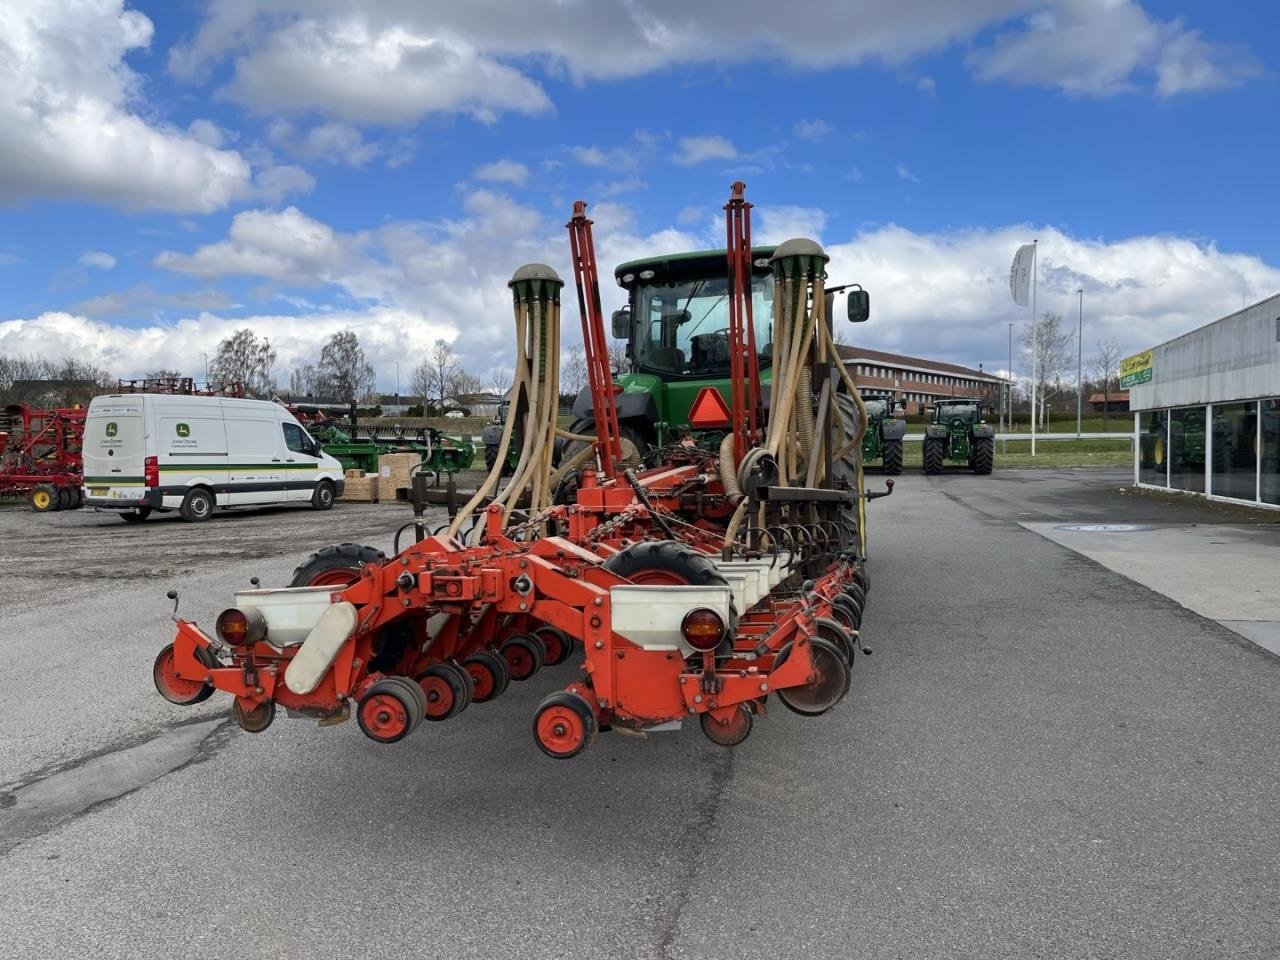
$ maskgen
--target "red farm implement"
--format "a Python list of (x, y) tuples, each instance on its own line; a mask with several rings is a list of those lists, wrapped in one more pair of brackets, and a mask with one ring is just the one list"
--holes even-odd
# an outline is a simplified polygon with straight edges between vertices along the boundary
[[(730, 247), (722, 263), (735, 304), (726, 338), (735, 352), (731, 430), (688, 434), (650, 462), (628, 463), (612, 406), (615, 389), (605, 362), (588, 362), (596, 435), (568, 435), (556, 427), (561, 279), (540, 263), (519, 268), (511, 282), (518, 348), (512, 408), (522, 413), (520, 429), (506, 428), (498, 461), (470, 503), (433, 535), (413, 520), (398, 532), (392, 556), (352, 543), (322, 548), (296, 570), (290, 587), (242, 591), (209, 632), (176, 616), (177, 634), (153, 663), (156, 688), (171, 702), (191, 705), (221, 691), (234, 697), (233, 714), (246, 731), (266, 730), (279, 708), (329, 724), (354, 717), (368, 738), (390, 744), (410, 734), (422, 720), (443, 721), (547, 667), (573, 659), (580, 665), (564, 689), (546, 698), (532, 713), (532, 737), (545, 754), (562, 760), (579, 754), (602, 729), (660, 732), (695, 717), (710, 740), (729, 747), (745, 739), (771, 699), (802, 715), (816, 716), (833, 708), (848, 692), (855, 655), (869, 653), (860, 639), (866, 595), (865, 501), (859, 470), (850, 477), (837, 466), (862, 439), (861, 402), (836, 357), (826, 313), (825, 255), (813, 241), (789, 241), (773, 254), (772, 403), (764, 403), (750, 330), (749, 211), (738, 184), (726, 210)], [(580, 202), (569, 225), (577, 297), (589, 361), (601, 361), (606, 347), (591, 225)], [(583, 446), (553, 469), (551, 447), (559, 438)], [(518, 434), (519, 462), (505, 484), (503, 466)]]
[(81, 454), (86, 410), (77, 407), (42, 410), (19, 404), (5, 408), (0, 424), (0, 497), (23, 496), (37, 512), (77, 508), (81, 504), (82, 458)]

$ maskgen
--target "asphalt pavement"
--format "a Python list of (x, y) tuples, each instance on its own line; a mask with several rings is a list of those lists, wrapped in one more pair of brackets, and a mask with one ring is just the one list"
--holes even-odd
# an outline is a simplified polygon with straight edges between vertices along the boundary
[(227, 724), (219, 698), (184, 712), (152, 692), (150, 662), (170, 635), (168, 587), (181, 590), (183, 611), (208, 620), (251, 575), (280, 584), (315, 545), (349, 539), (387, 547), (390, 530), (408, 517), (394, 508), (345, 506), (325, 515), (294, 511), (132, 527), (91, 515), (0, 512), (0, 565), (5, 585), (0, 640), (8, 665), (0, 685), (0, 958), (551, 957), (674, 958), (1190, 957), (1273, 958), (1280, 954), (1280, 836), (1273, 824), (1280, 765), (1280, 660), (1181, 605), (1025, 528), (1023, 522), (1183, 522), (1203, 509), (1219, 524), (1254, 522), (1207, 506), (1123, 493), (1124, 472), (1008, 472), (900, 477), (894, 496), (871, 503), (872, 589), (864, 633), (876, 653), (857, 662), (851, 695), (826, 717), (806, 719), (774, 706), (745, 743), (729, 752), (711, 745), (695, 727), (642, 739), (607, 733), (575, 761), (558, 763), (537, 752), (528, 730), (534, 705), (573, 676), (568, 663), (391, 747), (371, 744), (352, 722), (332, 729), (283, 719), (256, 737)]

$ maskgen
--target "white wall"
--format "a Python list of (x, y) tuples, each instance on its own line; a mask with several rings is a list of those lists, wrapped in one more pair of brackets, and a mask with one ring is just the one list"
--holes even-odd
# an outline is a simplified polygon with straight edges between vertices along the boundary
[(1153, 349), (1153, 380), (1131, 388), (1131, 410), (1142, 410), (1264, 397), (1280, 396), (1280, 298), (1279, 294)]

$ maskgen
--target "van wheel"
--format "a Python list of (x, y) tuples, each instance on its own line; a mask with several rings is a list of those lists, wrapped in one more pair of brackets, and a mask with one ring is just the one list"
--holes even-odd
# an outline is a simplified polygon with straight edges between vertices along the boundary
[(191, 522), (203, 521), (209, 518), (213, 512), (215, 505), (213, 497), (209, 491), (202, 488), (194, 488), (187, 493), (179, 510), (181, 517), (185, 520)]
[(147, 519), (151, 512), (151, 507), (141, 507), (134, 511), (121, 511), (120, 515), (123, 520), (130, 523), (138, 523)]
[(333, 484), (326, 480), (318, 482), (313, 492), (311, 503), (312, 507), (317, 510), (329, 510), (333, 506), (335, 498), (335, 490)]

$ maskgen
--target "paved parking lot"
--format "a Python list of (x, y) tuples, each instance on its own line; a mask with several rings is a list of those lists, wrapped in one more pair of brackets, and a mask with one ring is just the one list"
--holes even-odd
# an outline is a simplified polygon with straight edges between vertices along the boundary
[(532, 707), (571, 675), (567, 664), (388, 748), (370, 744), (352, 723), (330, 729), (284, 719), (256, 738), (228, 725), (219, 699), (184, 712), (152, 692), (149, 664), (171, 630), (165, 589), (178, 587), (184, 612), (207, 621), (251, 575), (280, 584), (314, 546), (348, 539), (387, 547), (404, 510), (364, 506), (226, 517), (198, 526), (167, 520), (131, 527), (105, 516), (0, 511), (4, 670), (0, 681), (0, 957), (553, 957), (1194, 957), (1273, 958), (1280, 953), (1280, 835), (1274, 828), (1275, 789), (1280, 780), (1280, 661), (1221, 626), (1022, 525), (1046, 522), (1213, 522), (1244, 529), (1258, 520), (1205, 505), (1121, 494), (1124, 472), (1014, 472), (901, 477), (894, 496), (872, 503), (872, 591), (865, 632), (876, 653), (856, 663), (853, 693), (829, 716), (808, 720), (776, 708), (735, 751), (712, 747), (696, 729), (642, 739), (606, 734), (580, 759), (558, 764), (540, 755), (528, 735)]

